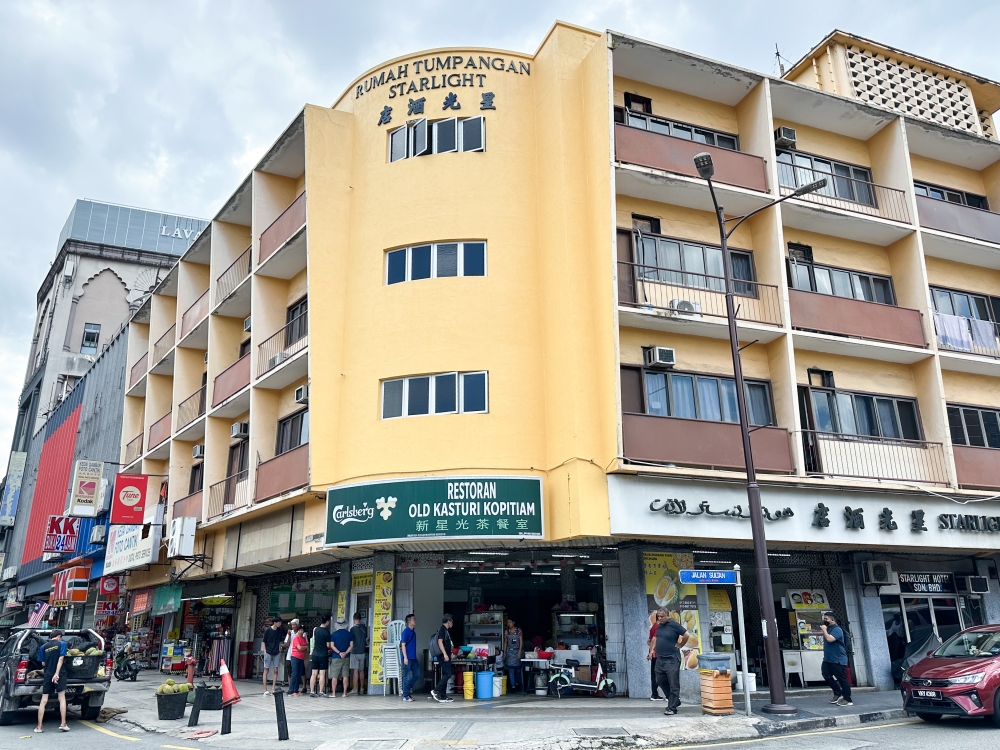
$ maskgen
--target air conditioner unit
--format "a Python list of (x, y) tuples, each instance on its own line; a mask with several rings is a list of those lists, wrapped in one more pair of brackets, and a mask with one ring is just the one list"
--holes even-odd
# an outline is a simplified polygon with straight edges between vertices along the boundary
[(192, 446), (192, 459), (204, 459), (205, 455), (205, 448), (204, 444), (200, 444)]
[(168, 558), (191, 557), (194, 553), (194, 543), (197, 518), (189, 516), (172, 518), (168, 546)]
[(267, 369), (269, 370), (276, 367), (289, 358), (289, 354), (285, 352), (281, 352), (271, 357), (268, 361)]
[(231, 425), (231, 438), (236, 439), (244, 439), (249, 437), (249, 424), (245, 422), (238, 422)]
[(253, 316), (249, 316), (244, 319), (243, 328), (244, 332), (251, 332), (251, 317)]
[(309, 394), (309, 385), (303, 385), (295, 389), (294, 396), (295, 403), (300, 404), (308, 404)]
[(775, 130), (774, 134), (775, 140), (775, 145), (780, 148), (796, 149), (796, 132), (793, 128), (782, 126)]
[(666, 368), (675, 366), (675, 350), (667, 347), (653, 346), (643, 349), (644, 365), (651, 368)]
[(98, 525), (93, 527), (91, 533), (89, 541), (91, 545), (102, 545), (106, 543), (106, 535), (107, 527), (104, 525)]
[(693, 318), (698, 318), (702, 317), (701, 310), (701, 303), (698, 301), (693, 301), (682, 299), (672, 299), (669, 305), (670, 313), (675, 316), (681, 316)]
[(892, 567), (890, 562), (874, 560), (872, 561), (865, 561), (863, 569), (863, 580), (866, 585), (891, 585), (894, 583)]
[(957, 592), (961, 594), (982, 594), (989, 593), (990, 589), (988, 576), (956, 576), (956, 584)]

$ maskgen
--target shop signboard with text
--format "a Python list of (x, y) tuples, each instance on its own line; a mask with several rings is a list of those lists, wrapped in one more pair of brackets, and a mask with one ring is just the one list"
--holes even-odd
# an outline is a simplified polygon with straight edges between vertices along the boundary
[(680, 571), (692, 568), (694, 561), (692, 553), (655, 552), (643, 552), (643, 559), (645, 586), (650, 627), (656, 623), (656, 611), (661, 608), (666, 610), (670, 618), (679, 623), (691, 634), (689, 640), (681, 652), (681, 669), (697, 669), (697, 656), (700, 651), (700, 628), (696, 585), (681, 583)]
[(104, 570), (108, 574), (119, 572), (157, 562), (159, 556), (162, 528), (160, 524), (155, 523), (146, 526), (140, 525), (111, 525), (108, 534)]
[(71, 487), (69, 515), (83, 517), (95, 517), (98, 513), (100, 502), (99, 495), (104, 465), (101, 461), (81, 460), (76, 461)]
[(45, 535), (42, 549), (43, 553), (72, 553), (76, 552), (78, 544), (81, 519), (76, 517), (50, 515), (47, 522)]
[(427, 539), (501, 539), (542, 538), (544, 530), (541, 478), (535, 477), (487, 476), (483, 477), (440, 477), (405, 480), (393, 480), (341, 486), (329, 489), (327, 493), (326, 545), (335, 545)]
[(144, 518), (145, 500), (149, 482), (149, 476), (141, 474), (118, 474), (115, 479), (111, 505), (110, 518), (110, 524), (132, 525), (143, 524)]
[[(384, 653), (388, 639), (388, 626), (392, 619), (392, 613), (394, 586), (394, 573), (390, 571), (379, 571), (374, 574), (373, 613), (374, 619), (372, 623), (372, 648), (371, 652), (369, 681), (370, 685), (380, 685), (385, 683), (385, 672)], [(391, 674), (391, 678), (399, 675)]]
[(11, 453), (3, 493), (0, 497), (0, 526), (13, 526), (17, 509), (27, 454), (26, 452), (15, 451)]

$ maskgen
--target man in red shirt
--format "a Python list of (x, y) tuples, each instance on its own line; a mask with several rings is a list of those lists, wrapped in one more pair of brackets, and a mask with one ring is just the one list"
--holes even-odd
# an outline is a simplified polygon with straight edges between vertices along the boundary
[(666, 700), (660, 695), (656, 681), (655, 672), (655, 640), (658, 624), (654, 622), (649, 631), (649, 640), (648, 638), (649, 653), (647, 653), (647, 659), (650, 663), (651, 696), (650, 701)]

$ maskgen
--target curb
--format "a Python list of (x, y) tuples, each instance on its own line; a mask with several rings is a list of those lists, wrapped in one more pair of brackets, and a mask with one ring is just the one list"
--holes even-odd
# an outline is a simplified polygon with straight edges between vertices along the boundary
[(802, 731), (860, 725), (865, 724), (906, 718), (908, 714), (906, 710), (899, 708), (833, 717), (816, 717), (774, 722), (757, 722), (754, 727), (760, 736), (772, 736)]

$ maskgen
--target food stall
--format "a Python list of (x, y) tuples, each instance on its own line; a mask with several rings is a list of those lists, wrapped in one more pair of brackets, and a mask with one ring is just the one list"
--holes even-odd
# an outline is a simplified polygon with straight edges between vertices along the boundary
[(790, 630), (789, 648), (782, 648), (783, 660), (786, 674), (798, 674), (803, 683), (824, 681), (822, 674), (823, 651), (825, 642), (821, 628), (823, 612), (829, 609), (829, 600), (824, 589), (805, 590), (801, 589), (789, 589), (786, 595), (791, 608), (788, 614)]

